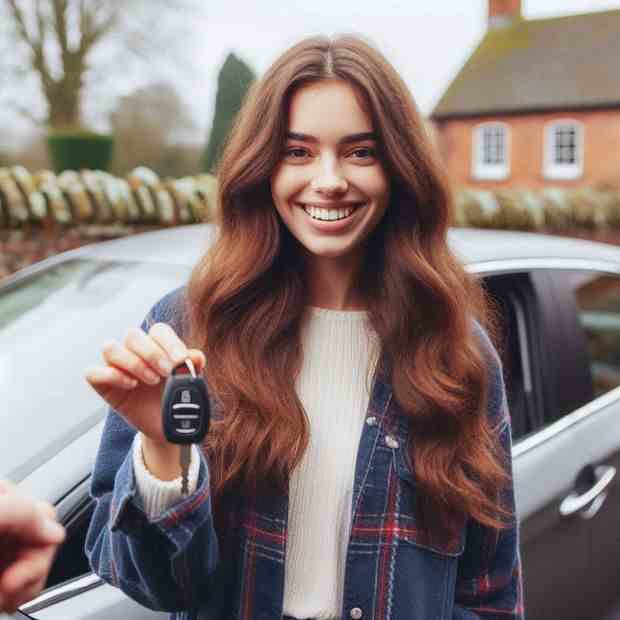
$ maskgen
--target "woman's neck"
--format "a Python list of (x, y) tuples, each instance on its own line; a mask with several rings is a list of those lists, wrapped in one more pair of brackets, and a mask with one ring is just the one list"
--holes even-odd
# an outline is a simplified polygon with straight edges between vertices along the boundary
[(334, 258), (313, 256), (306, 262), (306, 275), (309, 294), (309, 305), (316, 307), (343, 311), (348, 310), (366, 310), (364, 302), (360, 300), (357, 285), (360, 264), (360, 260), (347, 260), (343, 257)]

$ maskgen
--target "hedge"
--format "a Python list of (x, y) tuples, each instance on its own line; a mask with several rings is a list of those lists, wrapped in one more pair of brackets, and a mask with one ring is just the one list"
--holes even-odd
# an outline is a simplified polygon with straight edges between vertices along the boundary
[[(217, 207), (217, 179), (209, 174), (174, 179), (168, 178), (160, 179), (154, 172), (144, 167), (136, 168), (124, 178), (93, 170), (67, 171), (57, 175), (47, 170), (32, 174), (19, 165), (11, 168), (0, 168), (0, 229), (15, 229), (45, 225), (70, 226), (88, 224), (115, 225), (152, 225), (163, 226), (211, 221)], [(557, 187), (551, 187), (540, 190), (501, 189), (495, 192), (464, 188), (456, 192), (451, 225), (459, 227), (493, 228), (550, 232), (555, 230), (578, 229), (588, 232), (620, 230), (620, 191), (602, 191), (590, 188), (569, 189)]]

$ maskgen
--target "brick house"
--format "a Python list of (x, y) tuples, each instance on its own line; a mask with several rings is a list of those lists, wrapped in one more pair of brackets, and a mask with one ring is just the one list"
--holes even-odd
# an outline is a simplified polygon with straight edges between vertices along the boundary
[(436, 105), (431, 115), (438, 143), (455, 187), (476, 187), (488, 189), (507, 187), (537, 188), (547, 186), (620, 186), (620, 10), (615, 10), (543, 19), (524, 19), (521, 15), (521, 0), (489, 0), (487, 33)]

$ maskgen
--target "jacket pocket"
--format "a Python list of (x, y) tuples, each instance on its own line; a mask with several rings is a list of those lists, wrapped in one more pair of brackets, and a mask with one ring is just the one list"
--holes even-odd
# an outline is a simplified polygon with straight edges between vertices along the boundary
[(396, 520), (399, 525), (396, 531), (398, 537), (402, 542), (414, 545), (440, 555), (451, 557), (458, 557), (464, 552), (465, 544), (466, 522), (465, 516), (451, 522), (451, 533), (440, 532), (427, 528), (422, 528), (416, 514), (417, 503), (420, 499), (420, 494), (411, 460), (408, 453), (406, 433), (400, 433), (398, 439), (398, 446), (393, 450), (396, 493)]

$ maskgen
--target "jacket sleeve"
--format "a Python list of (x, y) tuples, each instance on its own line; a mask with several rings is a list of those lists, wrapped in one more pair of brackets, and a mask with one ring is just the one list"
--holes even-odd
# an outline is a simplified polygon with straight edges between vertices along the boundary
[(506, 455), (509, 480), (502, 492), (503, 505), (512, 513), (510, 527), (499, 532), (470, 519), (467, 526), (464, 554), (459, 559), (457, 574), (453, 620), (478, 620), (482, 619), (521, 620), (525, 619), (523, 598), (522, 571), (519, 544), (519, 527), (516, 513), (511, 452), (512, 447), (511, 428), (501, 361), (487, 334), (483, 331), (482, 338), (490, 369), (490, 385), (488, 403), (489, 418), (498, 430), (501, 445)]
[[(152, 518), (148, 517), (137, 490), (131, 449), (136, 430), (128, 424), (122, 416), (110, 408), (105, 424), (91, 479), (90, 494), (96, 503), (86, 537), (85, 550), (91, 569), (105, 581), (121, 590), (139, 603), (151, 609), (165, 611), (179, 611), (195, 607), (204, 602), (211, 589), (208, 583), (216, 568), (219, 552), (212, 516), (208, 465), (202, 453), (196, 491), (179, 503)], [(171, 310), (170, 294), (155, 305), (141, 326), (146, 331), (153, 322), (166, 321)]]

